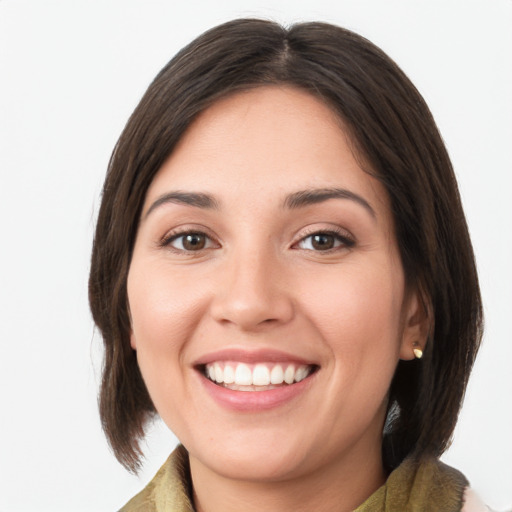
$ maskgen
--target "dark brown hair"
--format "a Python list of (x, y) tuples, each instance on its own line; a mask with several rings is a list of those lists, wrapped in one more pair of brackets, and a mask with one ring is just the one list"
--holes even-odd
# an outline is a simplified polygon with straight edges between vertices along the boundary
[(390, 197), (398, 244), (408, 284), (421, 290), (430, 318), (431, 331), (422, 361), (400, 361), (390, 389), (388, 414), (383, 443), (384, 462), (389, 470), (410, 454), (415, 457), (438, 456), (446, 449), (452, 435), (481, 336), (482, 310), (473, 252), (451, 163), (428, 107), (411, 82), (388, 56), (366, 39), (350, 31), (324, 23), (300, 23), (287, 29), (273, 22), (242, 18), (218, 26), (200, 36), (176, 55), (156, 77), (131, 116), (113, 152), (106, 177), (93, 247), (89, 286), (90, 307), (105, 344), (105, 356), (100, 397), (100, 412), (103, 428), (118, 460), (129, 470), (137, 471), (142, 453), (138, 442), (144, 437), (144, 425), (156, 413), (129, 343), (130, 327), (126, 282), (141, 210), (149, 184), (195, 117), (219, 98), (239, 91), (271, 84), (286, 84), (302, 89), (321, 99), (335, 111), (348, 129), (356, 153), (367, 170), (384, 184)]

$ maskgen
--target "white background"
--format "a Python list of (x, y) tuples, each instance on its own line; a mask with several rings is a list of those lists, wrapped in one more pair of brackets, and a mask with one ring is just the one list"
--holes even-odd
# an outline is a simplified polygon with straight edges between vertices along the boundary
[(427, 100), (440, 127), (456, 169), (477, 256), (486, 313), (486, 334), (453, 444), (443, 459), (463, 471), (484, 500), (497, 510), (512, 506), (512, 345), (510, 321), (512, 316), (512, 0), (313, 0), (217, 0), (212, 2), (131, 0), (114, 1), (46, 0), (0, 0), (0, 489), (0, 511), (114, 511), (146, 483), (166, 457), (176, 441), (165, 428), (157, 424), (149, 437), (145, 470), (137, 478), (126, 473), (110, 453), (100, 429), (96, 406), (102, 342), (94, 330), (87, 305), (87, 282), (91, 241), (104, 173), (112, 149), (128, 117), (152, 78), (177, 50), (207, 28), (237, 16), (262, 16), (284, 22), (325, 19), (362, 33), (390, 54), (412, 79)]

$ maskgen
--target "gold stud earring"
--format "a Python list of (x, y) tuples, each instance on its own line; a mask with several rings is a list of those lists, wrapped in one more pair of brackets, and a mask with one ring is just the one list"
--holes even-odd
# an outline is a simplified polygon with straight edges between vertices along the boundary
[(413, 345), (413, 352), (415, 356), (417, 359), (421, 359), (423, 355), (423, 352), (420, 347), (419, 342), (414, 342)]

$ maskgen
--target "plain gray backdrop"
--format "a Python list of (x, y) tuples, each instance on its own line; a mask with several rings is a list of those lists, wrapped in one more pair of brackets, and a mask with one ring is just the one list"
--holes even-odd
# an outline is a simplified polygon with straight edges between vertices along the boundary
[(433, 111), (455, 166), (478, 261), (486, 315), (486, 334), (451, 448), (443, 459), (463, 471), (484, 500), (498, 510), (512, 505), (512, 336), (512, 227), (512, 2), (508, 0), (310, 0), (218, 0), (214, 2), (135, 0), (0, 0), (0, 406), (0, 511), (114, 511), (147, 483), (177, 441), (161, 423), (151, 429), (147, 445), (147, 464), (139, 477), (130, 476), (113, 458), (101, 432), (96, 405), (101, 363), (101, 340), (94, 330), (86, 302), (90, 248), (101, 188), (110, 153), (130, 113), (159, 69), (183, 46), (206, 29), (235, 17), (258, 16), (284, 22), (324, 20), (355, 30), (382, 47), (402, 67), (422, 93)]

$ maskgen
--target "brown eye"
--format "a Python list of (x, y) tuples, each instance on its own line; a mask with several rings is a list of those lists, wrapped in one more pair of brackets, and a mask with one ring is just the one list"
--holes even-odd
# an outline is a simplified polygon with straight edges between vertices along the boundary
[(204, 248), (206, 244), (206, 238), (204, 235), (197, 233), (189, 234), (183, 237), (183, 246), (185, 250), (199, 250)]
[(319, 234), (311, 236), (311, 244), (314, 249), (319, 250), (326, 250), (330, 249), (334, 247), (336, 241), (334, 236), (329, 234)]
[(186, 251), (190, 252), (197, 251), (207, 248), (211, 246), (211, 241), (209, 237), (203, 233), (197, 232), (187, 232), (189, 233), (184, 233), (173, 236), (167, 243), (171, 247), (180, 251)]
[(334, 232), (330, 232), (320, 232), (314, 233), (303, 238), (297, 245), (301, 249), (320, 252), (352, 247), (355, 242), (347, 236)]

